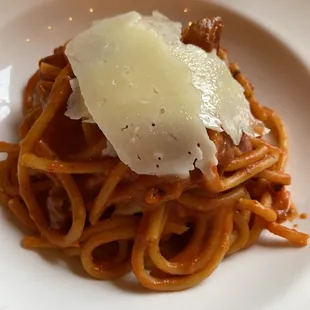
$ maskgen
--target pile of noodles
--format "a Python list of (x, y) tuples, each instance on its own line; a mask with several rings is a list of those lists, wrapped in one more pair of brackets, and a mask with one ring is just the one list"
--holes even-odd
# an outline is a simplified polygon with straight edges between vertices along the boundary
[(53, 55), (41, 60), (37, 71), (29, 81), (25, 91), (23, 107), (24, 112), (19, 131), (20, 144), (0, 142), (0, 151), (7, 154), (7, 158), (0, 163), (0, 203), (8, 208), (29, 231), (29, 235), (23, 238), (24, 248), (51, 248), (64, 251), (67, 255), (79, 257), (86, 272), (91, 276), (98, 279), (109, 280), (121, 277), (132, 270), (142, 285), (152, 290), (171, 291), (186, 289), (200, 283), (215, 270), (224, 257), (253, 245), (264, 229), (284, 238), (294, 245), (305, 246), (309, 235), (285, 227), (281, 223), (293, 217), (296, 212), (285, 186), (290, 184), (291, 178), (284, 170), (287, 157), (287, 136), (281, 119), (270, 109), (259, 105), (253, 94), (253, 88), (240, 71), (237, 65), (228, 63), (226, 51), (219, 46), (222, 23), (220, 18), (206, 18), (190, 25), (184, 32), (182, 39), (185, 44), (196, 44), (207, 51), (217, 47), (219, 57), (226, 61), (234, 78), (242, 85), (254, 116), (270, 128), (277, 142), (276, 146), (269, 144), (261, 138), (253, 138), (243, 135), (240, 145), (234, 145), (228, 135), (208, 130), (208, 134), (217, 147), (218, 166), (214, 168), (215, 179), (207, 181), (198, 169), (191, 171), (189, 180), (181, 180), (176, 177), (160, 177), (136, 174), (116, 158), (101, 155), (108, 142), (97, 125), (71, 119), (65, 116), (67, 102), (71, 93), (70, 80), (75, 78), (64, 53), (64, 46), (56, 49)]

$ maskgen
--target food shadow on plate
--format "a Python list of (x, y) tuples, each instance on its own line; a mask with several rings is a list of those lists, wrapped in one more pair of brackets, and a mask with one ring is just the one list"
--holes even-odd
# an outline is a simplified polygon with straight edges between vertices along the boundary
[[(25, 249), (25, 251), (30, 251), (34, 255), (38, 256), (47, 264), (58, 266), (61, 268), (66, 268), (75, 275), (81, 278), (91, 281), (97, 281), (103, 285), (107, 284), (114, 286), (123, 291), (128, 293), (139, 294), (148, 294), (155, 293), (145, 288), (139, 283), (135, 277), (132, 272), (125, 276), (119, 279), (112, 281), (99, 281), (90, 277), (84, 270), (80, 261), (78, 257), (71, 257), (63, 253), (57, 249), (35, 249), (33, 250)], [(0, 215), (8, 225), (10, 229), (17, 233), (19, 238), (22, 239), (22, 236), (29, 235), (29, 231), (21, 225), (15, 217), (9, 210), (4, 208), (0, 208)]]
[(38, 253), (42, 259), (46, 261), (46, 263), (54, 265), (58, 265), (63, 266), (65, 263), (65, 267), (69, 269), (73, 274), (86, 279), (90, 279), (89, 277), (82, 267), (82, 266), (77, 257), (70, 257), (58, 250), (44, 249), (41, 249), (33, 251), (35, 253), (33, 254)]
[[(77, 276), (89, 279), (90, 278), (84, 270), (78, 258), (68, 256), (63, 253), (57, 249), (35, 249), (33, 250), (25, 249), (25, 251), (30, 251), (34, 255), (39, 255), (47, 264), (63, 266), (63, 265), (71, 271)], [(9, 224), (10, 228), (16, 232), (21, 240), (23, 236), (31, 235), (27, 229), (23, 227), (23, 225), (19, 223), (12, 213), (8, 209), (0, 208), (0, 214), (1, 218), (3, 218), (5, 222)]]
[(110, 283), (118, 289), (128, 293), (141, 294), (145, 295), (148, 294), (152, 294), (157, 293), (142, 286), (135, 277), (131, 271), (131, 273), (119, 279), (113, 281)]
[(285, 239), (277, 239), (273, 238), (261, 237), (261, 239), (260, 237), (255, 245), (255, 247), (261, 247), (270, 248), (278, 251), (279, 249), (294, 248), (298, 247), (293, 245), (290, 243)]

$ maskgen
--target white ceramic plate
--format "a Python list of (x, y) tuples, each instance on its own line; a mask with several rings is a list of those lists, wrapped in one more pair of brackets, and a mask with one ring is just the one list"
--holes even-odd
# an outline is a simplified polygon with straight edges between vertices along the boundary
[[(156, 9), (175, 19), (185, 22), (207, 15), (219, 15), (224, 18), (225, 26), (223, 44), (229, 49), (231, 58), (237, 61), (256, 87), (257, 95), (261, 102), (276, 109), (284, 119), (289, 129), (290, 141), (290, 159), (288, 168), (293, 177), (292, 191), (294, 200), (300, 211), (306, 211), (310, 204), (310, 167), (309, 163), (310, 149), (308, 138), (310, 131), (310, 77), (309, 73), (310, 63), (308, 56), (310, 45), (308, 30), (310, 26), (310, 2), (306, 0), (259, 1), (241, 0), (228, 1), (220, 0), (215, 2), (180, 0), (121, 1), (79, 0), (0, 0), (0, 140), (11, 140), (15, 138), (14, 130), (19, 119), (22, 88), (30, 74), (35, 70), (38, 60), (51, 52), (54, 47), (62, 43), (89, 25), (92, 20), (134, 9), (144, 13)], [(23, 250), (19, 245), (22, 234), (8, 212), (0, 210), (0, 310), (51, 310), (72, 308), (76, 310), (119, 309), (179, 309), (245, 309), (302, 310), (309, 309), (310, 267), (310, 247), (302, 249), (290, 248), (276, 238), (266, 243), (267, 237), (254, 247), (226, 259), (212, 276), (198, 287), (183, 292), (160, 294), (146, 291), (133, 283), (131, 278), (113, 283), (96, 281), (87, 277), (78, 265), (73, 265), (71, 260), (54, 253), (44, 252), (40, 254)], [(309, 220), (298, 222), (300, 230), (310, 231)]]

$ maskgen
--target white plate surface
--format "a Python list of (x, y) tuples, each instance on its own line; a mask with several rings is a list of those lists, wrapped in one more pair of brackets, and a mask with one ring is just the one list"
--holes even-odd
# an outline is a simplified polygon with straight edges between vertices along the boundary
[[(308, 212), (310, 203), (310, 167), (309, 163), (310, 145), (308, 138), (310, 134), (310, 59), (309, 54), (310, 4), (308, 0), (288, 0), (276, 1), (236, 0), (200, 1), (178, 0), (115, 0), (111, 1), (93, 0), (0, 0), (0, 140), (14, 140), (14, 132), (20, 116), (21, 90), (30, 74), (35, 70), (40, 57), (47, 55), (57, 46), (88, 26), (92, 20), (134, 9), (144, 13), (157, 9), (175, 19), (185, 22), (209, 15), (221, 15), (225, 24), (223, 43), (229, 50), (231, 59), (237, 61), (255, 86), (258, 99), (264, 104), (276, 109), (284, 119), (289, 129), (290, 149), (289, 171), (294, 179), (291, 189), (295, 203), (300, 211)], [(267, 237), (254, 247), (226, 259), (212, 276), (196, 288), (178, 293), (154, 293), (146, 291), (133, 283), (131, 278), (113, 283), (96, 281), (87, 277), (78, 264), (74, 265), (71, 260), (54, 253), (44, 252), (40, 254), (23, 250), (19, 245), (22, 234), (9, 214), (0, 208), (0, 310), (50, 310), (71, 308), (76, 310), (119, 309), (133, 310), (142, 309), (207, 309), (214, 310), (221, 309), (252, 310), (256, 309), (285, 310), (295, 309), (305, 310), (310, 308), (310, 247), (301, 249), (290, 248), (277, 239)], [(297, 220), (298, 228), (310, 232), (309, 220)]]

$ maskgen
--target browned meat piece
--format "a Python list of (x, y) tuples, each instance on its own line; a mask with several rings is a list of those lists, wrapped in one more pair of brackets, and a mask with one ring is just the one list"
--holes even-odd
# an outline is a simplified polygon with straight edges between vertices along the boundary
[(211, 130), (207, 130), (208, 134), (210, 138), (215, 144), (217, 149), (218, 169), (220, 175), (224, 172), (225, 168), (230, 164), (234, 157), (234, 145), (230, 137), (224, 132), (216, 132)]
[(222, 174), (225, 169), (231, 162), (234, 158), (234, 152), (233, 143), (231, 139), (227, 134), (223, 134), (224, 137), (222, 145), (218, 147), (217, 154), (217, 156), (219, 164), (218, 169), (219, 169), (219, 173)]
[(51, 55), (40, 60), (39, 65), (40, 67), (42, 63), (50, 64), (59, 68), (63, 68), (68, 64), (68, 60), (64, 52), (64, 49), (56, 49), (55, 52), (55, 54)]
[(184, 32), (182, 37), (182, 41), (186, 44), (190, 44), (195, 45), (203, 49), (207, 52), (213, 51), (214, 47), (217, 51), (219, 50), (221, 33), (223, 26), (222, 19), (219, 17), (214, 17), (210, 18), (204, 18), (197, 22), (191, 24)]
[(245, 134), (243, 134), (241, 140), (239, 144), (239, 148), (243, 153), (247, 153), (252, 151), (253, 149), (251, 141), (249, 137)]
[(49, 195), (47, 199), (47, 205), (48, 215), (50, 220), (50, 224), (51, 228), (57, 230), (61, 230), (66, 229), (66, 227), (71, 216), (70, 206), (68, 200), (67, 195), (65, 191), (62, 187), (55, 187), (50, 190), (50, 191)]
[(291, 202), (290, 192), (288, 191), (283, 187), (282, 187), (273, 198), (273, 208), (276, 212), (278, 217), (277, 220), (278, 223), (282, 223), (291, 218), (294, 214), (295, 209)]

